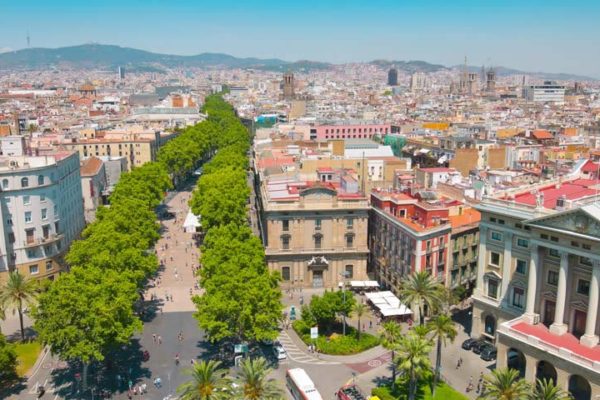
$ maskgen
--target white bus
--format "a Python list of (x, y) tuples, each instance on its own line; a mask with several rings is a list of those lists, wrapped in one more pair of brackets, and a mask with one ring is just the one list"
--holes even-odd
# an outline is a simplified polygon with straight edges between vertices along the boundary
[(295, 368), (293, 369), (289, 369), (286, 374), (286, 378), (287, 386), (295, 400), (323, 400), (321, 395), (308, 375), (302, 368)]

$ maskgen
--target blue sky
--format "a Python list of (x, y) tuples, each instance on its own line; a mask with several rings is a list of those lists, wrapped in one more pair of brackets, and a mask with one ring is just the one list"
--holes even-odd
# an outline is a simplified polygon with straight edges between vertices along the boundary
[(30, 33), (32, 47), (56, 47), (93, 42), (118, 45), (174, 54), (195, 54), (203, 52), (223, 52), (238, 56), (276, 57), (288, 60), (306, 59), (335, 62), (364, 61), (380, 58), (404, 60), (418, 59), (448, 65), (460, 64), (466, 54), (470, 64), (502, 65), (532, 71), (565, 72), (585, 74), (600, 78), (600, 1), (554, 0), (448, 0), (444, 1), (368, 0), (357, 1), (301, 0), (290, 1), (214, 0), (209, 2), (202, 0), (102, 0), (0, 0), (0, 48), (20, 49), (26, 46), (26, 33)]

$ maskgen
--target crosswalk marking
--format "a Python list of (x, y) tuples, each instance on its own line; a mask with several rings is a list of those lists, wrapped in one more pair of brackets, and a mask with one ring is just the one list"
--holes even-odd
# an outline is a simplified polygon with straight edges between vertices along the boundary
[(288, 357), (292, 360), (301, 363), (320, 365), (336, 365), (341, 364), (338, 362), (321, 360), (306, 353), (300, 349), (298, 347), (285, 331), (282, 331), (279, 336), (278, 340), (279, 342), (285, 350)]

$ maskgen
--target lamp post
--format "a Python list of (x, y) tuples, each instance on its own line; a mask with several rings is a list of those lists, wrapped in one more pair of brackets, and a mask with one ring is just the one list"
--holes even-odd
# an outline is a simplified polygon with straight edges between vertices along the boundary
[(348, 272), (344, 271), (339, 274), (341, 275), (343, 279), (342, 283), (343, 283), (342, 287), (343, 299), (343, 305), (344, 309), (342, 314), (343, 318), (343, 334), (345, 337), (346, 333), (346, 321), (345, 304), (346, 300), (345, 291), (345, 285), (346, 281), (345, 280), (347, 276)]

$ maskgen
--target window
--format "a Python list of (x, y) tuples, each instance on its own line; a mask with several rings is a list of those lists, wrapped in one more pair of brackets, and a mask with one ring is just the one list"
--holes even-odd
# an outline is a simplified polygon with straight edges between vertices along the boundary
[(525, 275), (527, 272), (527, 263), (525, 260), (517, 259), (516, 264), (516, 272), (522, 275)]
[(47, 215), (47, 210), (48, 209), (44, 208), (42, 209), (41, 210), (41, 219), (43, 220), (47, 220), (48, 216)]
[(322, 223), (321, 219), (315, 219), (315, 228), (316, 230), (320, 230), (322, 225), (320, 224)]
[(548, 255), (555, 258), (560, 258), (560, 254), (558, 250), (554, 249), (548, 249)]
[(314, 235), (314, 245), (315, 249), (321, 249), (322, 245), (322, 235), (318, 234), (316, 235)]
[(282, 230), (285, 232), (289, 231), (289, 220), (283, 220), (282, 223)]
[(540, 235), (541, 239), (548, 240), (548, 235), (544, 234), (542, 234)]
[(26, 205), (30, 205), (31, 203), (31, 201), (30, 196), (26, 195), (24, 196), (23, 197), (23, 204)]
[(32, 275), (38, 274), (39, 273), (39, 269), (37, 264), (33, 265), (30, 265), (29, 268), (29, 273)]
[(43, 175), (39, 175), (38, 178), (38, 185), (43, 185), (44, 183), (44, 177)]
[(283, 266), (281, 272), (283, 281), (289, 281), (290, 279), (290, 267), (288, 266)]
[(498, 296), (498, 281), (494, 279), (489, 279), (488, 282), (488, 296), (494, 299), (496, 299)]
[(586, 250), (591, 250), (591, 245), (587, 244), (582, 244), (582, 248)]
[(46, 200), (46, 199), (45, 195), (40, 195), (40, 202), (45, 202)]
[(506, 224), (504, 223), (506, 222), (502, 219), (498, 219), (498, 223), (502, 225)]
[(548, 271), (548, 278), (547, 280), (548, 284), (555, 286), (559, 285), (558, 284), (558, 272), (553, 270), (549, 270), (551, 271)]
[(491, 231), (491, 239), (497, 241), (502, 241), (502, 234), (499, 232), (495, 231)]
[(284, 235), (281, 237), (282, 245), (282, 249), (286, 250), (289, 249), (290, 237), (289, 235)]
[(581, 279), (578, 280), (577, 288), (577, 292), (578, 294), (587, 295), (585, 296), (589, 295), (590, 283), (590, 281)]
[(523, 227), (524, 226), (520, 223), (515, 223), (515, 227), (519, 229), (522, 229)]
[(353, 246), (353, 240), (354, 236), (349, 234), (350, 235), (346, 235), (346, 247), (348, 248), (352, 248)]
[(491, 252), (490, 255), (490, 264), (495, 266), (499, 266), (500, 264), (500, 254), (496, 252)]
[(10, 244), (15, 243), (15, 236), (13, 232), (9, 232), (8, 235), (9, 242)]
[(496, 223), (497, 221), (498, 220), (494, 217), (490, 217), (490, 222)]
[(21, 179), (21, 187), (24, 188), (28, 187), (29, 185), (28, 178), (25, 177)]
[(31, 249), (27, 250), (27, 257), (30, 258), (35, 258), (36, 256), (36, 251), (34, 249)]
[(31, 223), (32, 221), (32, 213), (29, 211), (28, 211), (24, 213), (25, 224), (26, 223)]
[(552, 236), (551, 235), (550, 240), (554, 242), (559, 242), (559, 238), (554, 236)]
[(440, 248), (444, 247), (444, 238), (443, 236), (439, 238), (439, 246)]
[(523, 308), (524, 306), (524, 290), (521, 288), (515, 288), (517, 287), (513, 288), (513, 296), (512, 305), (515, 307), (519, 308)]
[(9, 183), (8, 179), (3, 179), (2, 182), (2, 189), (8, 189), (9, 185)]
[(353, 227), (353, 218), (347, 218), (346, 221), (346, 225), (347, 229), (352, 229)]
[(353, 277), (353, 265), (346, 265), (345, 268), (345, 278), (350, 279), (354, 278)]
[(523, 238), (517, 238), (517, 246), (523, 248), (528, 248), (529, 246), (529, 242), (527, 239)]
[(580, 256), (582, 257), (579, 257), (579, 263), (584, 265), (591, 266), (592, 266), (592, 260), (589, 258), (584, 256)]
[(58, 211), (58, 207), (59, 206), (55, 205), (53, 207), (53, 212), (55, 217), (58, 217), (59, 215)]

